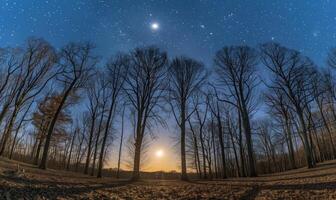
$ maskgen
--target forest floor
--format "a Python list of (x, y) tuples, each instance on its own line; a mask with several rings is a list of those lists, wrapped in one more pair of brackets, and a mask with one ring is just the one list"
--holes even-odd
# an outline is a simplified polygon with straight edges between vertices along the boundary
[(158, 199), (256, 199), (260, 200), (271, 199), (319, 199), (323, 200), (330, 199), (336, 199), (336, 160), (319, 164), (315, 169), (307, 169), (303, 168), (270, 175), (265, 175), (255, 178), (234, 178), (221, 181), (196, 181), (186, 182), (167, 180), (146, 180), (135, 183), (107, 178), (98, 179), (76, 173), (53, 170), (40, 170), (33, 166), (28, 164), (20, 163), (20, 167), (24, 172), (15, 172), (18, 162), (0, 158), (0, 199), (8, 200), (25, 199), (32, 199), (36, 200), (49, 199)]

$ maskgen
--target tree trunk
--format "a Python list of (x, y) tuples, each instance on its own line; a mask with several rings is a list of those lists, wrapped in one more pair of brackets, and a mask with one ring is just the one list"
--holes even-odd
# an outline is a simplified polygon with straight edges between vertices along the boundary
[(182, 100), (181, 107), (181, 122), (180, 126), (181, 132), (181, 136), (180, 140), (181, 144), (181, 180), (188, 180), (186, 165), (186, 159), (185, 144), (186, 126), (186, 114), (185, 112), (186, 108), (185, 101)]
[(88, 174), (88, 169), (90, 162), (92, 147), (93, 134), (95, 125), (95, 121), (96, 111), (97, 108), (95, 108), (93, 114), (92, 112), (91, 121), (91, 125), (89, 137), (88, 148), (86, 160), (85, 164), (84, 173), (84, 174)]
[(248, 113), (245, 107), (243, 107), (242, 110), (242, 121), (244, 129), (246, 141), (248, 154), (249, 168), (249, 176), (252, 177), (253, 177), (257, 176), (255, 165), (254, 157), (253, 152), (252, 131), (251, 133), (250, 120), (248, 114)]
[(198, 141), (194, 130), (190, 121), (190, 119), (188, 119), (189, 125), (192, 133), (193, 139), (194, 147), (196, 162), (197, 162), (196, 165), (198, 173), (200, 180), (202, 177), (202, 173), (200, 161), (199, 154)]
[(306, 160), (306, 161), (308, 168), (313, 168), (314, 166), (312, 155), (311, 148), (309, 144), (309, 140), (308, 139), (306, 125), (304, 121), (303, 114), (301, 110), (302, 109), (297, 108), (297, 111), (301, 127), (303, 140), (303, 144)]
[(16, 144), (17, 134), (18, 136), (19, 131), (24, 120), (33, 102), (32, 102), (24, 113), (15, 132), (15, 136), (14, 136), (11, 149), (10, 153), (9, 158), (12, 159), (12, 155), (13, 155), (14, 148)]
[(101, 178), (102, 176), (103, 161), (105, 149), (106, 142), (108, 134), (110, 123), (112, 119), (115, 105), (115, 101), (113, 100), (112, 100), (106, 124), (104, 135), (101, 148), (99, 159), (98, 166), (97, 178)]
[[(216, 115), (217, 121), (218, 135), (220, 147), (221, 152), (222, 168), (222, 178), (227, 178), (226, 168), (226, 164), (225, 149), (223, 135), (223, 131), (221, 119), (221, 116), (218, 110), (217, 117)], [(218, 108), (218, 105), (217, 106)]]
[(246, 176), (245, 169), (245, 160), (244, 151), (243, 138), (242, 133), (241, 120), (241, 116), (239, 112), (238, 115), (238, 121), (239, 137), (239, 150), (240, 154), (241, 168), (241, 176), (244, 177)]
[(8, 126), (6, 126), (5, 131), (3, 134), (3, 136), (1, 140), (0, 155), (1, 157), (4, 153), (5, 149), (7, 145), (7, 140), (8, 140), (12, 130), (17, 114), (19, 110), (18, 106), (15, 106), (15, 107), (9, 121)]
[(120, 168), (121, 157), (122, 147), (123, 140), (124, 130), (124, 119), (125, 105), (123, 108), (122, 116), (121, 135), (119, 148), (118, 161), (117, 174), (117, 178), (119, 178)]
[(134, 164), (133, 171), (132, 180), (136, 181), (139, 180), (140, 176), (140, 164), (141, 148), (141, 143), (139, 137), (138, 139), (135, 143), (135, 149)]
[(285, 133), (287, 137), (286, 138), (289, 154), (289, 158), (291, 169), (295, 169), (296, 167), (294, 153), (294, 151), (292, 137), (292, 133), (290, 129), (289, 121), (286, 117), (284, 124), (285, 122)]
[(217, 158), (216, 151), (216, 144), (215, 140), (214, 125), (213, 119), (212, 117), (211, 124), (211, 130), (212, 144), (213, 148), (214, 162), (215, 178), (218, 178), (217, 163), (217, 161), (216, 156)]
[(57, 121), (58, 116), (62, 109), (65, 103), (67, 98), (72, 90), (73, 87), (76, 82), (76, 80), (73, 80), (69, 87), (64, 94), (60, 103), (49, 125), (48, 131), (46, 137), (44, 149), (41, 162), (39, 166), (40, 169), (46, 169), (47, 167), (47, 160), (50, 143), (54, 127)]
[(101, 129), (103, 121), (104, 114), (105, 104), (104, 104), (102, 108), (102, 111), (99, 123), (99, 125), (96, 138), (95, 145), (94, 156), (92, 166), (91, 172), (91, 176), (95, 175), (94, 174), (95, 169), (96, 165), (96, 159), (98, 151), (98, 147), (100, 136)]
[(73, 146), (75, 138), (77, 131), (78, 130), (74, 131), (74, 132), (71, 142), (69, 153), (68, 159), (66, 167), (67, 170), (71, 169), (70, 168), (70, 164), (72, 153)]
[(329, 138), (331, 146), (332, 154), (333, 156), (331, 157), (335, 158), (336, 156), (336, 152), (333, 139), (332, 134), (326, 119), (322, 109), (322, 107), (319, 103), (318, 105), (319, 109), (322, 120), (326, 129), (328, 133)]

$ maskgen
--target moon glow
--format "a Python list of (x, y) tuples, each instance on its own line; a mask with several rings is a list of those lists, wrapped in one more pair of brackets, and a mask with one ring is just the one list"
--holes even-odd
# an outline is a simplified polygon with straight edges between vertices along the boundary
[(156, 157), (160, 158), (163, 157), (164, 153), (163, 150), (159, 149), (161, 150), (156, 151), (156, 154), (155, 152)]

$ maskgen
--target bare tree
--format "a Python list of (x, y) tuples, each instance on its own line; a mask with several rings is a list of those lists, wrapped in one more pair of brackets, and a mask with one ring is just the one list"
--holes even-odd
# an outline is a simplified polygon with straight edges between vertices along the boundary
[(69, 96), (73, 93), (78, 89), (84, 86), (85, 83), (87, 82), (92, 70), (95, 66), (97, 62), (97, 58), (92, 56), (92, 52), (93, 46), (89, 43), (70, 43), (61, 50), (61, 59), (59, 64), (61, 68), (61, 73), (59, 77), (57, 77), (63, 88), (62, 97), (55, 112), (49, 125), (47, 133), (41, 162), (39, 166), (40, 169), (47, 169), (47, 161), (50, 142), (56, 122), (61, 111)]
[(151, 132), (151, 127), (157, 122), (163, 122), (156, 109), (163, 94), (164, 88), (164, 82), (166, 73), (167, 57), (166, 53), (161, 51), (157, 48), (153, 47), (148, 47), (144, 48), (138, 48), (133, 51), (131, 55), (131, 64), (128, 77), (127, 76), (125, 87), (125, 92), (132, 110), (134, 110), (135, 122), (134, 127), (135, 125), (134, 141), (135, 143), (133, 169), (133, 174), (132, 179), (137, 181), (140, 177), (140, 163), (143, 140), (145, 133)]
[(254, 109), (255, 105), (255, 93), (258, 82), (256, 74), (257, 54), (255, 50), (246, 46), (233, 46), (231, 47), (225, 47), (221, 50), (217, 52), (215, 59), (215, 65), (218, 72), (218, 81), (222, 88), (222, 93), (224, 94), (224, 98), (219, 99), (236, 107), (240, 113), (244, 130), (246, 140), (249, 165), (249, 176), (255, 176), (257, 175), (253, 150), (252, 133), (250, 121), (251, 113)]
[(17, 116), (22, 107), (26, 103), (30, 101), (42, 91), (52, 78), (54, 78), (55, 73), (51, 73), (55, 64), (56, 60), (56, 55), (54, 49), (45, 41), (41, 39), (29, 39), (26, 44), (26, 48), (23, 52), (20, 62), (20, 68), (19, 73), (16, 80), (18, 86), (15, 87), (14, 100), (13, 110), (10, 116), (9, 121), (6, 125), (4, 132), (1, 139), (0, 155), (3, 155), (6, 147), (7, 141), (11, 134), (13, 126), (15, 122)]
[[(194, 95), (193, 98), (193, 104), (195, 112), (195, 122), (197, 129), (198, 127), (198, 131), (201, 147), (202, 156), (203, 166), (203, 177), (204, 179), (208, 178), (207, 173), (207, 164), (206, 166), (207, 156), (208, 156), (206, 150), (205, 137), (206, 139), (205, 130), (205, 126), (207, 121), (208, 109), (208, 103), (201, 102), (203, 96), (199, 95)], [(211, 167), (209, 166), (208, 166), (209, 168)]]
[(119, 150), (118, 157), (117, 172), (117, 178), (119, 178), (120, 168), (121, 161), (122, 149), (124, 134), (124, 121), (125, 109), (126, 105), (124, 105), (122, 111), (122, 116), (120, 117), (122, 117), (121, 121), (122, 119), (121, 126), (121, 132), (120, 141)]
[(0, 80), (0, 101), (2, 105), (1, 104), (0, 119), (0, 123), (1, 123), (9, 109), (12, 102), (15, 96), (15, 93), (17, 88), (19, 84), (15, 84), (19, 77), (17, 73), (22, 66), (23, 59), (22, 58), (22, 50), (16, 49), (12, 49), (8, 48), (6, 49), (0, 49), (0, 64), (1, 68), (0, 75), (1, 79)]
[(226, 163), (225, 152), (224, 141), (223, 137), (224, 137), (223, 131), (222, 118), (222, 114), (223, 110), (221, 104), (221, 103), (218, 99), (214, 94), (208, 94), (207, 98), (208, 98), (207, 102), (208, 102), (210, 110), (214, 116), (214, 117), (216, 120), (217, 130), (220, 148), (221, 152), (222, 166), (222, 178), (226, 178), (227, 177), (226, 170)]
[(93, 158), (91, 173), (91, 176), (93, 176), (95, 171), (96, 165), (97, 155), (99, 151), (98, 152), (99, 145), (101, 138), (101, 133), (104, 129), (104, 117), (106, 113), (107, 109), (107, 104), (110, 97), (110, 93), (108, 88), (107, 86), (108, 84), (105, 76), (101, 74), (101, 75), (98, 81), (98, 85), (100, 93), (101, 93), (99, 101), (99, 116), (98, 125), (95, 136), (95, 142)]
[(315, 74), (314, 65), (311, 60), (303, 56), (297, 51), (288, 49), (279, 45), (280, 44), (268, 43), (270, 44), (265, 44), (261, 47), (262, 53), (262, 62), (271, 72), (273, 76), (269, 87), (275, 89), (280, 90), (289, 100), (297, 115), (300, 124), (299, 131), (302, 136), (304, 149), (307, 165), (310, 168), (315, 166), (315, 162), (312, 156), (312, 150), (309, 141), (309, 137), (304, 113), (309, 103), (313, 100), (311, 95), (312, 89), (312, 76)]
[(169, 67), (168, 74), (169, 80), (168, 95), (167, 100), (171, 108), (173, 114), (178, 125), (180, 129), (181, 156), (181, 180), (188, 180), (187, 174), (185, 142), (186, 132), (186, 123), (194, 111), (190, 111), (190, 99), (193, 94), (200, 90), (201, 84), (205, 82), (206, 77), (206, 73), (203, 64), (192, 59), (184, 57), (176, 58), (171, 62)]
[(84, 172), (84, 174), (87, 174), (88, 172), (92, 150), (92, 145), (95, 127), (96, 125), (95, 126), (96, 119), (98, 115), (100, 97), (101, 93), (100, 94), (99, 88), (97, 88), (96, 84), (92, 84), (91, 87), (88, 88), (88, 97), (89, 103), (88, 107), (90, 115), (90, 129), (88, 139), (88, 148), (85, 165)]
[[(324, 76), (323, 78), (322, 74), (319, 74), (313, 78), (312, 82), (313, 88), (313, 92), (312, 94), (314, 98), (314, 100), (317, 106), (323, 124), (328, 134), (332, 156), (334, 159), (336, 156), (336, 151), (333, 139), (332, 132), (330, 125), (327, 118), (327, 112), (326, 105), (328, 105), (327, 98), (328, 93), (329, 89), (328, 81), (328, 77)], [(322, 80), (325, 78), (325, 81)]]
[(129, 56), (120, 54), (113, 58), (107, 63), (106, 68), (107, 68), (108, 74), (107, 80), (108, 82), (107, 86), (110, 91), (111, 96), (110, 97), (110, 105), (103, 137), (101, 148), (98, 165), (98, 172), (97, 176), (99, 179), (102, 175), (101, 174), (103, 163), (105, 148), (106, 143), (109, 132), (109, 128), (115, 113), (115, 111), (120, 93), (121, 91), (128, 74), (129, 64), (130, 66), (130, 60)]
[(23, 125), (24, 121), (28, 120), (26, 119), (25, 119), (34, 101), (31, 101), (31, 102), (26, 109), (21, 118), (16, 128), (14, 136), (10, 150), (9, 158), (12, 159), (13, 154), (14, 150), (17, 140), (18, 135), (22, 125)]
[(283, 131), (285, 135), (285, 139), (287, 146), (289, 157), (290, 166), (292, 169), (296, 168), (294, 153), (293, 136), (291, 125), (293, 120), (292, 117), (288, 100), (286, 97), (280, 90), (276, 89), (272, 89), (269, 93), (265, 95), (266, 99), (266, 103), (270, 106), (270, 110), (273, 115), (273, 118), (278, 120), (283, 128)]
[(77, 126), (76, 129), (73, 131), (72, 132), (71, 142), (69, 152), (68, 158), (66, 166), (66, 169), (69, 170), (70, 168), (70, 164), (72, 156), (73, 148), (76, 136), (77, 136), (78, 133), (79, 135), (79, 129)]

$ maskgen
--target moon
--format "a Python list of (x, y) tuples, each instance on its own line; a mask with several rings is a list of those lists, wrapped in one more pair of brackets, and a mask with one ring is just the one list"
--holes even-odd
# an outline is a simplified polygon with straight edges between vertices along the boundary
[(155, 154), (156, 156), (156, 157), (160, 158), (163, 157), (164, 153), (162, 149), (158, 150), (157, 150)]
[(158, 30), (160, 27), (159, 23), (155, 22), (153, 22), (152, 24), (151, 22), (150, 28), (154, 31)]

